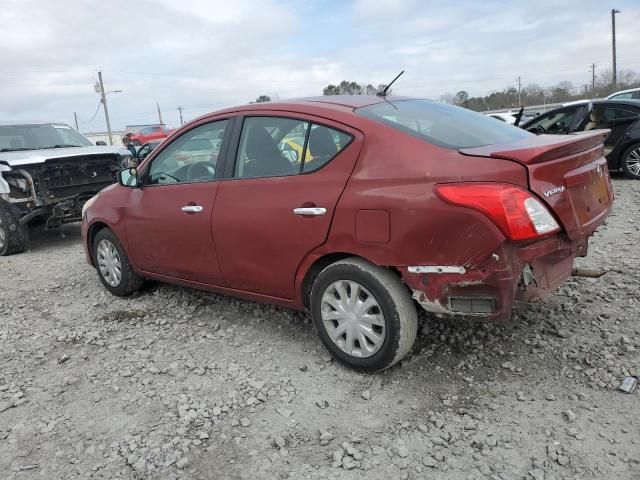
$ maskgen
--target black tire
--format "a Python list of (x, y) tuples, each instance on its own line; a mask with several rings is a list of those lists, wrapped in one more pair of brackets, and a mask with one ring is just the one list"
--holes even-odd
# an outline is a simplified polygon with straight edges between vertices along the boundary
[(5, 256), (23, 252), (26, 248), (27, 244), (27, 227), (19, 223), (18, 219), (11, 209), (10, 205), (0, 202), (0, 256)]
[[(417, 333), (417, 314), (415, 305), (407, 289), (396, 275), (388, 269), (377, 266), (357, 257), (352, 257), (335, 262), (320, 272), (312, 287), (310, 304), (312, 319), (322, 342), (335, 359), (347, 366), (360, 371), (373, 372), (383, 370), (390, 367), (402, 359), (412, 347)], [(332, 285), (341, 280), (355, 282), (366, 289), (373, 297), (383, 316), (385, 333), (382, 345), (376, 352), (365, 358), (351, 355), (338, 346), (330, 337), (322, 318), (322, 297), (327, 291), (331, 291)]]
[[(97, 233), (94, 239), (93, 246), (93, 258), (99, 278), (107, 290), (113, 294), (119, 296), (127, 296), (138, 290), (143, 286), (144, 278), (136, 274), (125, 251), (117, 237), (111, 230), (104, 228)], [(115, 285), (111, 285), (100, 269), (100, 254), (98, 248), (102, 241), (109, 242), (104, 244), (113, 246), (119, 258), (121, 275), (119, 282)]]
[(636, 179), (640, 179), (640, 157), (640, 142), (637, 142), (626, 149), (623, 153), (621, 157), (621, 165), (623, 170), (626, 175), (632, 178)]

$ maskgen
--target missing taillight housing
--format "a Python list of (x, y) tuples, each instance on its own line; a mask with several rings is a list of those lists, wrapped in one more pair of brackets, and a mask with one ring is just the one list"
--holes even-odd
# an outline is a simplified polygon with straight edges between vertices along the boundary
[(457, 183), (437, 185), (434, 189), (436, 193), (440, 198), (449, 203), (474, 209), (479, 211), (491, 219), (510, 240), (526, 240), (554, 233), (561, 229), (553, 216), (543, 204), (530, 192), (514, 185), (498, 183)]

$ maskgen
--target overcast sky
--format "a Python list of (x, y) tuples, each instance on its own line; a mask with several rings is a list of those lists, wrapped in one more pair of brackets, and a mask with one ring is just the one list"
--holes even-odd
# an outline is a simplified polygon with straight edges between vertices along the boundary
[(201, 0), (0, 0), (1, 45), (0, 50), (0, 120), (56, 120), (73, 124), (73, 112), (77, 111), (82, 132), (106, 130), (103, 111), (93, 118), (99, 99), (93, 88), (101, 69), (107, 90), (123, 90), (107, 97), (113, 128), (157, 121), (156, 100), (169, 127), (179, 124), (177, 106), (184, 105), (185, 120), (222, 107), (246, 103), (263, 93), (278, 98), (319, 95), (325, 85), (346, 79), (375, 85), (387, 82), (404, 68), (405, 74), (394, 87), (394, 93), (431, 98), (463, 89), (476, 96), (514, 84), (519, 75), (524, 85), (534, 82), (545, 86), (567, 79), (581, 86), (591, 81), (590, 64), (595, 61), (599, 69), (611, 68), (611, 7), (622, 11), (617, 17), (618, 69), (640, 69), (640, 0), (461, 0), (454, 2), (422, 0), (241, 0), (229, 1)]

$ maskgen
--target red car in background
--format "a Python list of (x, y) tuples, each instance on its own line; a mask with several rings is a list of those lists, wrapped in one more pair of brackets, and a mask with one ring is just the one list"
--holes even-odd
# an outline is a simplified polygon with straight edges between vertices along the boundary
[(153, 140), (163, 139), (169, 136), (174, 130), (169, 130), (163, 125), (157, 124), (155, 125), (143, 125), (127, 126), (123, 138), (123, 144), (127, 147), (130, 143), (136, 146), (140, 146)]
[[(514, 301), (539, 299), (559, 286), (571, 273), (575, 257), (587, 255), (588, 238), (610, 213), (613, 197), (603, 146), (606, 129), (568, 136), (536, 135), (468, 110), (436, 102), (406, 98), (332, 96), (285, 102), (256, 104), (220, 111), (192, 121), (151, 153), (138, 168), (120, 171), (119, 183), (107, 188), (87, 203), (83, 213), (83, 243), (89, 263), (95, 267), (104, 286), (115, 295), (127, 295), (139, 289), (146, 277), (309, 311), (323, 343), (336, 359), (359, 370), (376, 371), (395, 364), (410, 350), (416, 336), (418, 307), (435, 314), (504, 322), (510, 319)], [(302, 153), (284, 147), (291, 138), (304, 138)], [(193, 143), (208, 146), (193, 155)]]

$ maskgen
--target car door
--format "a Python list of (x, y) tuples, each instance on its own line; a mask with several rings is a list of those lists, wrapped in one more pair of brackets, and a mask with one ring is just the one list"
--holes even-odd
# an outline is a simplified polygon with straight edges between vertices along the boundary
[[(257, 113), (240, 120), (235, 135), (238, 140), (234, 155), (228, 157), (230, 163), (225, 176), (230, 177), (220, 184), (213, 219), (214, 238), (219, 255), (221, 271), (226, 285), (234, 289), (287, 299), (293, 298), (296, 272), (305, 255), (325, 242), (338, 200), (353, 169), (363, 142), (363, 135), (356, 130), (324, 120), (316, 123), (312, 117), (302, 115), (291, 118), (285, 118), (276, 114)], [(295, 149), (285, 148), (301, 136), (303, 140), (303, 159)]]
[(590, 104), (582, 105), (571, 106), (555, 110), (539, 116), (532, 122), (523, 125), (523, 128), (533, 133), (540, 134), (565, 134), (579, 130), (580, 126), (584, 123), (584, 119), (588, 116)]
[(609, 128), (611, 132), (605, 141), (605, 149), (610, 153), (624, 137), (630, 126), (638, 120), (640, 111), (637, 107), (629, 106), (622, 104), (605, 104), (603, 107), (603, 128)]
[[(146, 272), (212, 285), (220, 285), (221, 277), (211, 229), (211, 222), (214, 205), (218, 191), (221, 173), (217, 169), (217, 161), (224, 156), (230, 130), (228, 120), (224, 119), (196, 125), (168, 144), (157, 147), (159, 152), (141, 167), (142, 188), (133, 190), (126, 217), (127, 235), (135, 264)], [(216, 139), (225, 134), (226, 142), (216, 143), (212, 141), (208, 159), (201, 155), (194, 159), (184, 153), (194, 138)]]

